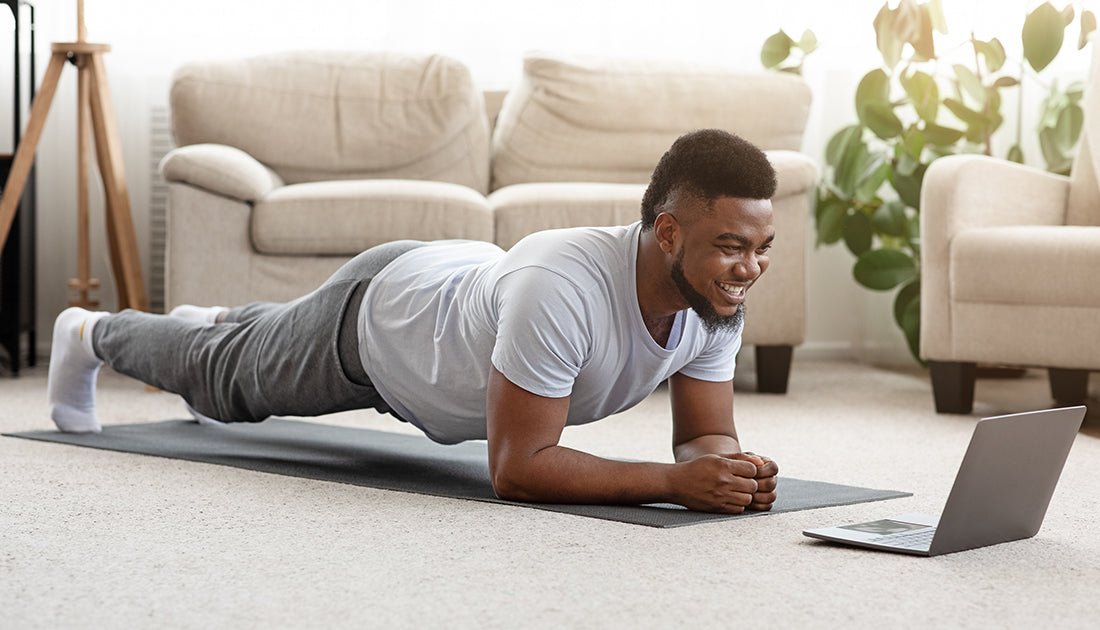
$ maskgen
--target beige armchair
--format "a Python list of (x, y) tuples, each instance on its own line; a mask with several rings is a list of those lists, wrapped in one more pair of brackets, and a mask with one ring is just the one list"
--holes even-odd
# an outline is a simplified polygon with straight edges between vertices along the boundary
[(1100, 370), (1100, 193), (1097, 169), (1100, 165), (1100, 64), (1094, 58), (1093, 73), (1087, 92), (1085, 130), (1070, 178), (984, 156), (951, 156), (934, 161), (925, 174), (921, 203), (922, 286), (921, 293), (921, 356), (929, 362), (936, 409), (942, 413), (969, 413), (972, 408), (977, 363), (1048, 368), (1053, 399), (1059, 404), (1079, 404), (1086, 398), (1090, 371)]

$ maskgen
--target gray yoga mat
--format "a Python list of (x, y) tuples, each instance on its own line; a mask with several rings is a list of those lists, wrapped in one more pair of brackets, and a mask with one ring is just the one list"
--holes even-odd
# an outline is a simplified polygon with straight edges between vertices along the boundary
[(4, 434), (8, 436), (223, 465), (277, 474), (430, 495), (507, 504), (656, 527), (672, 527), (776, 513), (881, 500), (911, 495), (903, 492), (871, 489), (784, 477), (779, 478), (778, 497), (771, 512), (728, 515), (701, 513), (666, 504), (635, 506), (529, 504), (500, 500), (494, 496), (489, 479), (485, 442), (471, 442), (450, 446), (439, 445), (423, 437), (291, 420), (270, 419), (261, 423), (205, 426), (192, 421), (176, 420), (152, 423), (106, 426), (101, 433), (81, 434), (41, 431)]

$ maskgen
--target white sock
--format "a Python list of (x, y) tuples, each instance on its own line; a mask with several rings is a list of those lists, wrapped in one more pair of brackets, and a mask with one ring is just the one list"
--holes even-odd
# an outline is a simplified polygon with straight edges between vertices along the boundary
[(228, 308), (220, 306), (202, 307), (186, 304), (175, 307), (169, 314), (170, 316), (186, 320), (207, 324), (213, 324), (217, 323), (217, 318), (223, 313), (228, 312)]
[[(217, 323), (217, 318), (223, 313), (229, 310), (225, 307), (218, 306), (208, 307), (202, 307), (186, 304), (173, 308), (169, 314), (172, 317), (211, 325)], [(226, 424), (198, 412), (188, 403), (184, 400), (184, 405), (189, 413), (199, 424), (208, 425), (222, 425)]]
[(98, 432), (102, 429), (95, 410), (95, 389), (98, 372), (103, 363), (95, 354), (92, 344), (92, 332), (96, 322), (110, 313), (104, 312), (93, 312), (77, 307), (71, 307), (62, 312), (55, 321), (49, 365), (47, 394), (51, 417), (60, 430), (66, 432)]

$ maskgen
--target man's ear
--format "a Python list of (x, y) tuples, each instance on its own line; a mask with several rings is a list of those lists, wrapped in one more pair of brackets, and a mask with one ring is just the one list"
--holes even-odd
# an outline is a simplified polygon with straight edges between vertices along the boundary
[(675, 241), (679, 234), (679, 224), (672, 214), (662, 212), (655, 218), (654, 227), (654, 233), (659, 246), (664, 253), (671, 254), (675, 249)]

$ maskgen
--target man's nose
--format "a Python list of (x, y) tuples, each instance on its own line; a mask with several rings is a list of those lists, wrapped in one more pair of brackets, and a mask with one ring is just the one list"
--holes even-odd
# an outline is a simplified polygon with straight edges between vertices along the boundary
[(756, 279), (762, 272), (762, 267), (759, 260), (754, 256), (749, 256), (739, 261), (734, 264), (734, 273), (739, 279), (748, 280)]

